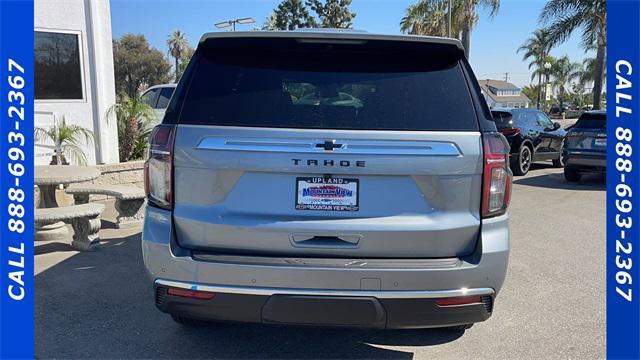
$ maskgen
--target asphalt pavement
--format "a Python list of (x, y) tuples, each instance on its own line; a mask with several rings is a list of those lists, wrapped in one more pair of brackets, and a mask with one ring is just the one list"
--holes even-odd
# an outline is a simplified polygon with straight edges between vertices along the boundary
[(143, 267), (140, 248), (140, 229), (118, 230), (113, 227), (113, 214), (106, 214), (100, 235), (104, 241), (102, 251), (79, 254), (63, 243), (36, 243), (35, 348), (37, 358), (340, 358), (359, 359), (382, 358), (412, 359), (545, 358), (605, 358), (605, 185), (603, 176), (588, 176), (579, 185), (564, 182), (562, 170), (539, 164), (527, 176), (515, 178), (510, 213), (511, 248), (509, 269), (504, 287), (497, 299), (492, 318), (466, 331), (420, 330), (368, 330), (274, 326), (239, 324), (214, 324), (203, 328), (191, 329), (180, 326), (155, 308), (151, 283)]

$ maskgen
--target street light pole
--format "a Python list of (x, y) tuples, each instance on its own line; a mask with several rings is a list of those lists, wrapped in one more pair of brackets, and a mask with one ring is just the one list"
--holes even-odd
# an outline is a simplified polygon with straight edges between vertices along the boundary
[(547, 108), (548, 85), (549, 73), (551, 66), (550, 62), (545, 62), (544, 67), (545, 71), (544, 72), (545, 77), (544, 88), (544, 103), (543, 110), (545, 111), (549, 110)]
[(230, 27), (232, 28), (232, 31), (236, 31), (236, 23), (243, 24), (255, 23), (255, 19), (248, 17), (250, 18), (241, 18), (229, 20), (218, 23), (217, 22), (214, 26), (220, 29)]
[(452, 9), (452, 0), (449, 0), (448, 3), (448, 37), (451, 38), (451, 27)]

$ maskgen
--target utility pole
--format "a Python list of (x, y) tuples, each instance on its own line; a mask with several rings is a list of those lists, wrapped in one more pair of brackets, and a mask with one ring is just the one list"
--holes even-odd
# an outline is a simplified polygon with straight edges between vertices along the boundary
[(508, 82), (509, 80), (509, 72), (505, 72), (505, 80), (503, 81)]

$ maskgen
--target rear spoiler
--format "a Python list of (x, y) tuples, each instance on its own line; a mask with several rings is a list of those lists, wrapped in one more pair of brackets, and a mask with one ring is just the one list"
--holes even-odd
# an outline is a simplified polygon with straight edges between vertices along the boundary
[(464, 53), (464, 48), (459, 40), (450, 38), (412, 35), (391, 35), (373, 34), (357, 31), (332, 31), (311, 30), (307, 31), (248, 31), (226, 32), (216, 32), (206, 33), (200, 38), (199, 45), (213, 39), (238, 39), (242, 38), (249, 39), (263, 39), (267, 38), (278, 39), (298, 39), (304, 41), (322, 41), (326, 43), (334, 42), (355, 41), (361, 42), (374, 41), (404, 42), (408, 43), (448, 45), (456, 48), (460, 51)]

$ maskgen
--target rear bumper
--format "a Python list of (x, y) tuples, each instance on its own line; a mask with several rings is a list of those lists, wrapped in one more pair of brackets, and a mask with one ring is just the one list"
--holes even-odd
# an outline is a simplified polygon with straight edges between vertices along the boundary
[[(344, 265), (284, 261), (280, 263), (242, 262), (197, 259), (191, 252), (177, 246), (172, 236), (171, 212), (147, 206), (142, 242), (144, 263), (156, 287), (156, 299), (159, 310), (203, 319), (274, 323), (359, 326), (382, 328), (415, 328), (449, 326), (484, 321), (490, 316), (495, 296), (499, 291), (506, 275), (509, 247), (507, 215), (484, 220), (477, 249), (471, 256), (450, 261), (418, 262), (414, 259), (398, 259), (387, 265), (345, 260)], [(186, 298), (166, 294), (168, 286), (215, 292), (215, 298), (208, 300)], [(466, 296), (470, 294), (482, 296), (482, 302), (470, 305), (442, 307), (435, 304), (436, 298)]]
[(565, 149), (565, 166), (569, 166), (576, 167), (580, 169), (590, 170), (597, 171), (606, 171), (606, 153), (602, 152), (567, 151)]
[[(157, 279), (155, 283), (156, 306), (163, 312), (194, 318), (210, 320), (237, 321), (258, 323), (383, 328), (419, 328), (458, 325), (484, 321), (490, 317), (493, 307), (494, 293), (493, 289), (472, 289), (443, 291), (391, 292), (343, 291), (253, 288), (224, 287), (182, 283)], [(169, 288), (195, 289), (215, 293), (214, 298), (209, 300), (189, 298), (167, 294)], [(456, 305), (442, 306), (435, 303), (437, 298), (468, 296), (478, 297), (480, 301), (465, 305)]]

